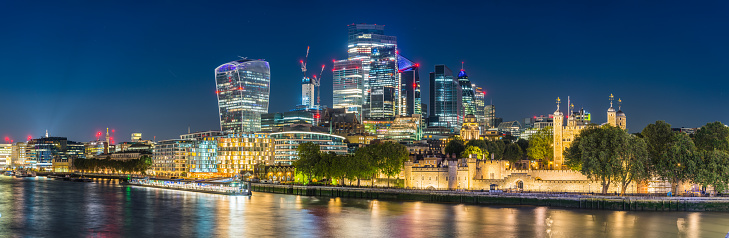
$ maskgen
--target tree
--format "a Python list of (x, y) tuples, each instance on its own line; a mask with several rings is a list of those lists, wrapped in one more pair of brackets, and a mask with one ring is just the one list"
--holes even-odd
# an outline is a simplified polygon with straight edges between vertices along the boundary
[(696, 153), (701, 164), (694, 181), (704, 186), (713, 186), (715, 191), (720, 192), (726, 191), (729, 183), (729, 155), (727, 152), (720, 150), (714, 150), (708, 151), (704, 150)]
[(619, 153), (623, 145), (622, 141), (626, 132), (619, 128), (607, 125), (600, 127), (589, 127), (582, 130), (575, 141), (571, 145), (565, 155), (568, 165), (572, 168), (579, 167), (581, 173), (592, 180), (599, 181), (602, 186), (602, 193), (606, 193), (616, 176), (622, 168), (622, 164), (619, 158)]
[(478, 140), (472, 140), (468, 141), (465, 145), (466, 147), (470, 146), (474, 146), (479, 148), (483, 151), (487, 151), (488, 149), (488, 145), (486, 141), (480, 139)]
[(384, 156), (383, 162), (381, 168), (380, 168), (383, 173), (388, 176), (388, 187), (390, 186), (389, 181), (390, 177), (396, 176), (402, 171), (403, 163), (409, 159), (409, 152), (405, 146), (397, 143), (390, 142), (386, 142), (378, 145), (382, 147), (382, 156)]
[(671, 125), (663, 121), (657, 121), (653, 124), (649, 124), (642, 130), (641, 134), (645, 140), (647, 146), (647, 150), (650, 158), (649, 169), (655, 175), (657, 171), (656, 165), (659, 164), (662, 159), (664, 152), (668, 150), (668, 146), (672, 139), (675, 132), (671, 131)]
[(471, 154), (472, 156), (474, 153), (477, 157), (475, 158), (481, 159), (485, 157), (488, 157), (488, 153), (486, 150), (485, 154), (481, 149), (481, 148), (474, 146), (470, 145), (465, 147), (467, 148), (462, 152), (461, 157), (465, 158), (469, 158)]
[(624, 133), (621, 142), (623, 143), (622, 148), (619, 150), (618, 157), (620, 164), (620, 169), (616, 172), (617, 181), (621, 187), (621, 196), (624, 196), (628, 186), (632, 183), (638, 181), (649, 178), (650, 174), (647, 165), (649, 162), (647, 147), (644, 139)]
[(513, 166), (513, 164), (521, 159), (523, 155), (522, 150), (519, 145), (515, 143), (510, 143), (506, 148), (504, 152), (504, 159), (509, 161), (511, 166)]
[(717, 122), (708, 123), (699, 129), (694, 136), (694, 141), (697, 149), (702, 150), (710, 151), (715, 150), (721, 150), (729, 153), (729, 127), (727, 127), (722, 123), (717, 121)]
[(677, 186), (679, 181), (690, 181), (695, 179), (698, 168), (700, 164), (700, 157), (695, 155), (696, 148), (693, 142), (686, 133), (674, 133), (667, 145), (667, 149), (660, 154), (660, 158), (655, 165), (655, 173), (662, 179), (671, 182), (672, 188), (672, 193), (676, 193)]
[(534, 134), (530, 136), (529, 141), (529, 146), (527, 149), (527, 156), (535, 160), (541, 161), (541, 164), (546, 166), (550, 164), (548, 163), (553, 160), (554, 156), (553, 141), (553, 134), (552, 127), (546, 127), (541, 129)]
[(375, 143), (368, 146), (359, 148), (355, 152), (354, 159), (354, 163), (352, 171), (352, 176), (357, 177), (357, 186), (360, 186), (360, 180), (363, 178), (371, 178), (377, 173), (378, 169), (378, 156), (375, 155), (379, 152), (372, 146), (378, 144)]
[(527, 154), (527, 151), (529, 146), (529, 142), (527, 140), (519, 138), (515, 143), (522, 149), (522, 153), (523, 155)]
[(460, 136), (453, 136), (447, 144), (444, 150), (447, 156), (454, 154), (458, 157), (460, 157), (460, 156), (465, 149), (465, 143), (461, 138)]
[(320, 146), (310, 142), (299, 144), (297, 150), (299, 159), (293, 162), (293, 166), (298, 170), (308, 176), (308, 180), (311, 181), (314, 171), (315, 173), (316, 165), (319, 161), (320, 157)]
[(504, 152), (506, 147), (506, 144), (501, 140), (497, 140), (493, 141), (488, 141), (487, 144), (487, 151), (488, 151), (490, 155), (492, 155), (495, 160), (499, 160), (503, 159)]

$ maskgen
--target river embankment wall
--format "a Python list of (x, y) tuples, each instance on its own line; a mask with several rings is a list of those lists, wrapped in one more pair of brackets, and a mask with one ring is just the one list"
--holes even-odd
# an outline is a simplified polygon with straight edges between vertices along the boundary
[(505, 193), (487, 192), (441, 191), (398, 189), (361, 188), (285, 185), (253, 183), (251, 191), (321, 197), (333, 197), (390, 200), (447, 203), (459, 203), (489, 205), (526, 205), (586, 209), (634, 211), (720, 211), (725, 212), (729, 211), (729, 198), (719, 197), (714, 198), (700, 197), (640, 197), (600, 196), (552, 194)]

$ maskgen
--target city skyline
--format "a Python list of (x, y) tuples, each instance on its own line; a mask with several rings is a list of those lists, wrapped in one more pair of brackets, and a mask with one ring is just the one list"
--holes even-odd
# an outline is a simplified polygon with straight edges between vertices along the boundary
[[(127, 15), (102, 15), (99, 11), (113, 6), (98, 3), (76, 10), (53, 13), (53, 5), (42, 6), (32, 15), (26, 3), (8, 3), (20, 11), (2, 15), (3, 22), (21, 22), (8, 28), (9, 37), (2, 39), (6, 54), (0, 67), (0, 76), (5, 84), (0, 92), (0, 97), (6, 104), (0, 135), (24, 142), (28, 135), (39, 139), (47, 128), (53, 136), (63, 136), (75, 141), (91, 141), (97, 132), (109, 127), (116, 129), (116, 141), (124, 141), (132, 132), (142, 132), (145, 139), (171, 139), (188, 131), (219, 130), (214, 84), (210, 69), (243, 56), (252, 59), (264, 59), (271, 63), (271, 96), (269, 112), (286, 112), (300, 103), (301, 74), (298, 63), (304, 56), (306, 46), (311, 45), (310, 64), (313, 70), (323, 63), (331, 69), (333, 59), (346, 59), (346, 26), (355, 22), (387, 25), (386, 35), (397, 37), (398, 49), (406, 56), (422, 66), (423, 76), (432, 71), (434, 65), (444, 64), (455, 71), (462, 60), (472, 82), (486, 91), (485, 102), (493, 101), (498, 108), (496, 116), (509, 120), (549, 114), (554, 110), (553, 98), (570, 95), (577, 107), (595, 113), (595, 121), (605, 121), (603, 112), (609, 93), (620, 94), (631, 116), (630, 132), (640, 131), (644, 126), (657, 120), (664, 120), (676, 127), (697, 127), (712, 121), (727, 121), (728, 112), (712, 109), (728, 101), (721, 88), (727, 86), (726, 56), (729, 51), (727, 33), (693, 30), (698, 26), (722, 29), (727, 27), (726, 3), (711, 8), (677, 5), (663, 5), (661, 9), (649, 4), (621, 3), (603, 9), (598, 5), (580, 9), (585, 12), (557, 11), (558, 5), (515, 6), (510, 3), (478, 3), (471, 10), (458, 7), (457, 18), (443, 23), (423, 18), (415, 24), (404, 16), (374, 17), (359, 13), (335, 14), (335, 18), (323, 24), (315, 24), (319, 16), (289, 25), (264, 22), (259, 14), (246, 19), (252, 32), (264, 32), (251, 39), (239, 39), (249, 33), (233, 33), (232, 39), (209, 40), (199, 33), (225, 30), (224, 26), (214, 24), (229, 19), (213, 15), (208, 8), (196, 9), (196, 4), (187, 3), (172, 7), (181, 13), (167, 13), (170, 19), (157, 19), (152, 12), (127, 6), (118, 10)], [(332, 71), (325, 69), (321, 96), (322, 104), (332, 107)], [(133, 21), (147, 21), (152, 25), (132, 30), (120, 22), (131, 16), (131, 11), (141, 16)], [(34, 22), (34, 14), (48, 14), (60, 18), (59, 22)], [(64, 35), (64, 22), (78, 24), (75, 33)], [(444, 36), (427, 38), (428, 32), (439, 27), (446, 30)], [(183, 19), (188, 14), (201, 14), (204, 21), (197, 23)], [(484, 24), (484, 30), (468, 28), (470, 24), (454, 24), (460, 21)], [(430, 89), (428, 80), (421, 80), (423, 93)], [(494, 15), (477, 16), (479, 9)], [(538, 17), (553, 16), (545, 22), (539, 22)], [(145, 34), (156, 35), (154, 40), (144, 39)], [(424, 93), (421, 100), (428, 102), (430, 94)], [(189, 30), (175, 24), (192, 24)], [(283, 38), (279, 31), (295, 37)], [(683, 12), (674, 19), (671, 12)], [(41, 32), (31, 26), (43, 25)], [(550, 24), (564, 23), (560, 28)]]

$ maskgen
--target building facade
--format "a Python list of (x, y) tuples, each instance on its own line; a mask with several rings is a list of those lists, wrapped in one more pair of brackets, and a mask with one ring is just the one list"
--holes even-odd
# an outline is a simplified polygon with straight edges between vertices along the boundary
[(422, 113), (421, 104), (422, 104), (421, 95), (421, 88), (419, 74), (419, 64), (412, 63), (411, 61), (399, 55), (398, 56), (398, 71), (400, 86), (400, 100), (398, 103), (398, 110), (397, 114), (400, 116), (412, 117), (413, 116), (421, 117)]
[(13, 144), (0, 144), (0, 168), (7, 168), (12, 167), (12, 150)]
[(261, 60), (255, 60), (243, 59), (223, 64), (215, 69), (215, 74), (221, 130), (223, 133), (230, 134), (245, 132), (256, 132), (261, 130), (261, 114), (268, 113), (268, 109), (270, 90), (270, 67), (268, 62)]
[(190, 154), (194, 141), (190, 140), (172, 139), (174, 140), (164, 140), (157, 143), (153, 151), (153, 161), (151, 174), (155, 176), (178, 177), (188, 176), (188, 157)]
[(279, 165), (290, 165), (299, 158), (297, 150), (299, 145), (307, 142), (316, 144), (320, 146), (320, 152), (324, 153), (333, 152), (337, 154), (343, 155), (347, 154), (347, 145), (345, 142), (345, 137), (330, 134), (326, 133), (306, 131), (287, 131), (283, 132), (271, 133), (270, 137), (275, 140), (275, 153), (274, 164)]
[(252, 133), (250, 134), (230, 134), (219, 138), (217, 142), (218, 149), (217, 153), (218, 173), (228, 177), (237, 175), (246, 176), (250, 176), (254, 174), (255, 165), (261, 164), (272, 165), (274, 158), (274, 140), (269, 134), (261, 133)]
[(462, 100), (461, 113), (458, 115), (463, 115), (463, 116), (471, 114), (472, 115), (476, 115), (476, 105), (475, 92), (473, 88), (473, 85), (469, 79), (466, 71), (462, 68), (458, 74), (458, 82), (461, 89), (461, 96)]
[(355, 60), (340, 60), (334, 62), (333, 75), (333, 109), (345, 109), (347, 113), (355, 113), (360, 120), (362, 115), (362, 107), (364, 103), (364, 83), (365, 77), (363, 65), (363, 61), (360, 59)]
[(462, 128), (461, 127), (460, 134), (461, 138), (466, 141), (473, 140), (477, 140), (481, 139), (481, 132), (479, 124), (477, 119), (475, 115), (470, 114), (465, 117)]
[(456, 131), (459, 131), (463, 118), (461, 114), (462, 112), (462, 91), (458, 81), (453, 75), (452, 71), (446, 65), (435, 65), (435, 71), (430, 73), (430, 111), (431, 115), (429, 119), (429, 126), (431, 127), (440, 126), (450, 128)]

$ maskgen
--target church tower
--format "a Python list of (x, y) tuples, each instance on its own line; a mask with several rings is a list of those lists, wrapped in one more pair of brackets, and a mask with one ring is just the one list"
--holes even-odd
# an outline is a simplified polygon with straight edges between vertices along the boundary
[(563, 124), (564, 116), (561, 112), (559, 108), (560, 104), (560, 100), (558, 97), (556, 101), (557, 105), (557, 109), (554, 113), (553, 122), (553, 140), (554, 168), (561, 168), (563, 161), (563, 131), (564, 129)]
[(607, 123), (612, 126), (617, 127), (616, 112), (617, 111), (613, 108), (613, 104), (614, 96), (611, 94), (609, 98), (610, 102), (610, 106), (608, 110), (607, 111)]

